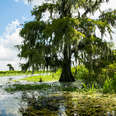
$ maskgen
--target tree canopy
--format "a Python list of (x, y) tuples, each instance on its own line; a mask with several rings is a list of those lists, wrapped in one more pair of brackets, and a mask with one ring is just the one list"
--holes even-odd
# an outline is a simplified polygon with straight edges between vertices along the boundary
[[(33, 9), (32, 14), (35, 18), (34, 20), (29, 22), (25, 23), (20, 33), (21, 37), (25, 38), (24, 39), (23, 44), (19, 46), (20, 50), (20, 52), (19, 57), (26, 58), (27, 60), (26, 67), (33, 67), (33, 69), (40, 67), (42, 65), (46, 67), (48, 66), (55, 67), (61, 67), (62, 71), (61, 76), (59, 81), (64, 82), (70, 82), (75, 81), (71, 71), (72, 59), (76, 61), (73, 62), (79, 62), (84, 64), (88, 68), (90, 72), (93, 71), (95, 72), (94, 68), (99, 66), (100, 65), (101, 65), (103, 60), (107, 61), (112, 57), (111, 54), (112, 52), (106, 41), (103, 38), (107, 32), (109, 34), (111, 39), (112, 39), (112, 27), (115, 26), (116, 20), (116, 10), (113, 10), (109, 9), (105, 11), (101, 11), (100, 7), (102, 3), (110, 1), (108, 0), (50, 0), (48, 1), (44, 1), (43, 5), (37, 6)], [(100, 15), (96, 18), (91, 18), (91, 16), (95, 16), (96, 15), (96, 11), (100, 11)], [(46, 18), (43, 16), (47, 12)], [(106, 61), (103, 65), (107, 65)]]

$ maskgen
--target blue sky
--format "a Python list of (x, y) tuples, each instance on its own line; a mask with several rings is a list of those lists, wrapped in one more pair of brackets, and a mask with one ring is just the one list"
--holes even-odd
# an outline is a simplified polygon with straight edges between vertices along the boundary
[(19, 62), (20, 64), (20, 59), (17, 57), (18, 51), (14, 46), (21, 43), (22, 42), (22, 38), (19, 35), (19, 31), (20, 33), (21, 28), (20, 24), (24, 24), (25, 20), (26, 21), (32, 20), (31, 12), (32, 8), (32, 5), (27, 4), (27, 0), (0, 0), (0, 32), (0, 70), (8, 70), (7, 64), (10, 63), (15, 67), (18, 68)]
[[(40, 5), (45, 0), (33, 0), (33, 2), (30, 6), (30, 4), (28, 4), (27, 0), (0, 0), (0, 34), (0, 70), (8, 70), (8, 67), (6, 65), (9, 63), (13, 65), (15, 69), (19, 69), (19, 64), (24, 61), (19, 59), (17, 56), (17, 54), (20, 52), (13, 46), (20, 44), (22, 44), (21, 43), (23, 39), (19, 35), (19, 31), (20, 33), (21, 28), (20, 24), (24, 24), (23, 23), (33, 19), (33, 17), (31, 15), (31, 11), (34, 5)], [(109, 8), (115, 9), (116, 7), (116, 0), (110, 0), (110, 3), (106, 4), (102, 4), (102, 10), (106, 10), (104, 9)], [(116, 44), (116, 28), (115, 30), (115, 34), (113, 34), (113, 40)]]
[(24, 4), (24, 2), (22, 1), (17, 2), (14, 0), (0, 0), (0, 12), (1, 10), (0, 15), (0, 35), (4, 32), (7, 25), (13, 21), (17, 19), (21, 22), (19, 23), (23, 23), (24, 21), (24, 16), (25, 18), (29, 18), (31, 17), (31, 13), (30, 12), (32, 9), (32, 7), (28, 5)]
[(19, 52), (17, 48), (14, 46), (21, 44), (21, 43), (23, 39), (19, 35), (20, 29), (21, 31), (21, 25), (19, 24), (24, 24), (24, 23), (33, 19), (33, 17), (31, 15), (31, 10), (32, 10), (34, 5), (42, 4), (43, 0), (32, 0), (34, 1), (30, 4), (28, 4), (27, 0), (0, 0), (0, 33), (0, 70), (8, 70), (7, 64), (9, 63), (13, 65), (16, 70), (19, 69), (19, 64), (24, 61), (19, 59), (17, 56), (17, 55)]

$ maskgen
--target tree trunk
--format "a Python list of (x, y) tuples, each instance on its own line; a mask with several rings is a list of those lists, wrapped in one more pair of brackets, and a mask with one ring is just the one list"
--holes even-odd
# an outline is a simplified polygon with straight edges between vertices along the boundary
[(59, 81), (62, 82), (74, 82), (75, 80), (71, 72), (71, 67), (68, 62), (67, 63), (63, 65), (62, 70), (61, 76)]
[(75, 80), (72, 74), (71, 69), (71, 56), (70, 43), (69, 45), (65, 44), (64, 51), (64, 58), (62, 66), (62, 71), (61, 76), (59, 80), (61, 82), (74, 82)]

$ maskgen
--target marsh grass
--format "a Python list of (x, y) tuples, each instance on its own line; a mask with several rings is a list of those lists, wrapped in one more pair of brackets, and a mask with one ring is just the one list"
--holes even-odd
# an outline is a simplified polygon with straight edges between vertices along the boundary
[(24, 74), (30, 74), (32, 72), (27, 72), (25, 73), (21, 71), (0, 71), (0, 77), (7, 76), (19, 75)]
[(48, 74), (44, 75), (32, 76), (28, 77), (18, 80), (19, 82), (21, 80), (22, 82), (22, 80), (30, 82), (40, 82), (41, 79), (43, 83), (44, 82), (48, 82), (53, 81), (58, 81), (59, 80), (59, 76), (55, 74), (46, 75)]
[(16, 80), (13, 81), (21, 81), (34, 82), (49, 82), (58, 81), (60, 77), (61, 71), (58, 70), (57, 72), (49, 72), (51, 71), (47, 72), (39, 73), (37, 73), (41, 75), (36, 76), (32, 76), (20, 79)]
[[(6, 76), (10, 76), (21, 75), (25, 75), (32, 74), (32, 72), (30, 71), (25, 72), (21, 71), (0, 71), (0, 77)], [(34, 74), (48, 73), (51, 71), (35, 71)]]
[(50, 86), (52, 85), (44, 84), (37, 85), (35, 84), (28, 84), (24, 85), (20, 84), (13, 84), (15, 85), (11, 85), (4, 89), (8, 92), (13, 92), (22, 91), (35, 90), (45, 90), (52, 87)]

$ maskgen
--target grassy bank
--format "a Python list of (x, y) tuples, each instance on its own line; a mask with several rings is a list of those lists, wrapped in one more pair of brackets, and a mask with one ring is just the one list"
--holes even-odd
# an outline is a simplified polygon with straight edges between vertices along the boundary
[[(0, 71), (0, 77), (5, 76), (20, 75), (25, 73), (21, 71)], [(26, 74), (30, 73), (31, 72), (26, 72)]]
[[(30, 76), (30, 77), (26, 77), (26, 78), (19, 79), (14, 81), (27, 81), (27, 82), (53, 82), (53, 81), (58, 81), (60, 77), (60, 74), (61, 74), (61, 70), (59, 69), (57, 72), (50, 72), (50, 71), (46, 71), (42, 73), (42, 72), (40, 72), (36, 74), (41, 74), (37, 76)], [(42, 74), (42, 75), (41, 75)]]
[[(21, 71), (0, 71), (0, 77), (6, 76), (10, 76), (21, 75), (25, 75), (32, 74), (32, 72), (30, 71), (25, 72)], [(48, 73), (50, 71), (35, 71), (34, 74)]]
[(15, 81), (22, 81), (22, 80), (30, 82), (44, 82), (57, 81), (59, 80), (59, 75), (58, 75), (54, 73), (50, 73), (50, 74), (35, 76), (32, 76), (18, 80)]

